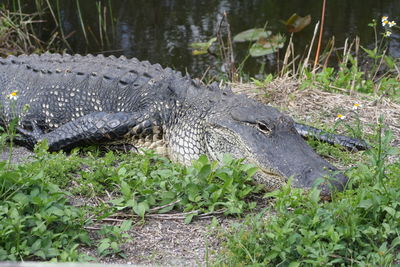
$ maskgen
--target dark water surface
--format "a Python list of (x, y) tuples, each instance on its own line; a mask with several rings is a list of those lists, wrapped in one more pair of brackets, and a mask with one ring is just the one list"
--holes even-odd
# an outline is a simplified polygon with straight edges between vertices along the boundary
[[(287, 19), (294, 13), (304, 16), (308, 14), (312, 16), (312, 23), (301, 32), (294, 34), (294, 42), (297, 53), (302, 54), (311, 40), (316, 22), (321, 18), (322, 0), (246, 0), (239, 1), (215, 0), (122, 0), (98, 1), (90, 0), (78, 1), (59, 1), (61, 21), (65, 34), (70, 35), (69, 42), (74, 52), (83, 53), (102, 53), (133, 57), (168, 66), (200, 76), (210, 66), (217, 66), (215, 59), (210, 55), (193, 56), (189, 44), (193, 42), (206, 41), (216, 34), (223, 12), (227, 12), (233, 35), (249, 28), (262, 27), (268, 20), (268, 29), (275, 33), (283, 33), (289, 38), (289, 34), (281, 21)], [(362, 45), (366, 46), (374, 44), (373, 28), (366, 26), (375, 18), (378, 22), (378, 30), (383, 31), (380, 25), (380, 17), (386, 15), (400, 25), (400, 0), (327, 0), (327, 6), (324, 30), (324, 42), (334, 35), (336, 40), (336, 47), (342, 47), (346, 38), (359, 35)], [(246, 63), (246, 69), (251, 73), (256, 74), (262, 60), (273, 69), (276, 62), (276, 54), (262, 59), (251, 60)], [(391, 54), (400, 57), (400, 39), (399, 30), (391, 36), (390, 47)], [(106, 21), (102, 45), (99, 36), (99, 18), (97, 8), (101, 3), (101, 10), (106, 12)], [(249, 45), (235, 45), (238, 63), (242, 60)], [(80, 22), (80, 17), (77, 11), (77, 2), (79, 2), (82, 18), (86, 25), (88, 43), (86, 43)], [(282, 48), (280, 57), (285, 52)]]

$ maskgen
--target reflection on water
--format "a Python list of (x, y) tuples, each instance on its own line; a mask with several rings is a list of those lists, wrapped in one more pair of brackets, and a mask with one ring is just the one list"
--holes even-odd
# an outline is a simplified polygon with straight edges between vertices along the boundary
[[(80, 2), (83, 19), (87, 25), (88, 45), (83, 36), (75, 1), (61, 1), (61, 10), (60, 15), (65, 35), (75, 32), (69, 40), (74, 52), (85, 53), (97, 53), (104, 52), (108, 54), (125, 55), (176, 68), (182, 71), (200, 75), (210, 66), (216, 66), (215, 59), (211, 56), (192, 56), (189, 44), (193, 42), (206, 41), (216, 34), (223, 12), (228, 13), (232, 34), (254, 27), (262, 27), (268, 20), (268, 28), (274, 32), (286, 33), (285, 27), (280, 21), (288, 18), (294, 13), (304, 16), (308, 14), (312, 15), (312, 23), (304, 30), (294, 35), (295, 50), (300, 54), (304, 52), (312, 37), (315, 23), (319, 20), (321, 11), (322, 1), (312, 0), (239, 0), (234, 1), (222, 0), (124, 0), (102, 1), (86, 0)], [(324, 31), (325, 42), (332, 36), (336, 36), (336, 47), (343, 46), (345, 38), (349, 37), (360, 36), (362, 45), (368, 46), (373, 43), (374, 37), (372, 28), (366, 26), (374, 17), (379, 23), (381, 15), (386, 15), (394, 19), (400, 14), (400, 0), (336, 0), (327, 2), (327, 10)], [(106, 30), (108, 39), (103, 35), (103, 46), (99, 39), (95, 40), (94, 36), (98, 36), (99, 30), (99, 20), (96, 3), (101, 5), (108, 19), (112, 11), (113, 20), (107, 19)], [(390, 46), (390, 52), (395, 56), (400, 56), (399, 34), (393, 34)], [(242, 59), (248, 46), (244, 44), (236, 47), (237, 61)], [(259, 67), (255, 60), (251, 60), (246, 63), (246, 67), (249, 72), (256, 73)], [(267, 64), (274, 65), (276, 60), (275, 55), (264, 59)]]

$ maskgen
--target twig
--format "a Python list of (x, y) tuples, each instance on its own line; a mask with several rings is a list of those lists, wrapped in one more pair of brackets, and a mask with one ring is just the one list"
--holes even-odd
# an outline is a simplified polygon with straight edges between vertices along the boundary
[(180, 199), (178, 200), (177, 200), (168, 204), (161, 206), (150, 209), (149, 210), (150, 213), (152, 213), (167, 207), (172, 206), (180, 202), (182, 200)]
[(291, 44), (292, 40), (293, 34), (292, 32), (290, 39), (289, 38), (289, 43), (286, 49), (285, 55), (284, 58), (282, 65), (281, 74), (282, 77), (286, 71), (284, 70), (287, 68), (288, 64), (287, 64), (290, 57), (291, 53), (292, 52), (290, 48), (291, 48), (290, 42)]
[(358, 36), (357, 36), (355, 40), (355, 56), (354, 63), (357, 70), (354, 74), (353, 77), (351, 84), (350, 91), (350, 95), (352, 95), (354, 91), (356, 80), (357, 71), (358, 71), (358, 56), (360, 44), (360, 40)]
[[(197, 210), (194, 211), (178, 213), (155, 214), (145, 214), (144, 218), (152, 218), (157, 219), (170, 220), (185, 219), (187, 215), (196, 214), (200, 212)], [(106, 218), (104, 218), (99, 221), (110, 222), (121, 222), (126, 221), (123, 219), (119, 219), (114, 217), (131, 218), (142, 218), (136, 214), (118, 213)], [(199, 215), (198, 214), (196, 218), (200, 219), (204, 219), (209, 218), (212, 216), (222, 214), (227, 210), (225, 209), (222, 209), (211, 212), (205, 213)]]
[(83, 227), (84, 229), (89, 230), (101, 230), (101, 228), (97, 227), (92, 227), (87, 226)]
[(311, 41), (308, 53), (303, 65), (302, 68), (300, 75), (302, 78), (304, 71), (304, 69), (307, 68), (309, 60), (313, 46), (319, 25), (320, 22), (318, 21), (314, 29), (314, 33)]
[[(225, 65), (227, 69), (228, 76), (231, 81), (234, 79), (236, 71), (235, 69), (233, 49), (230, 27), (227, 17), (227, 13), (225, 12), (224, 11), (223, 17), (220, 22), (219, 25), (217, 33), (217, 39), (220, 46), (220, 53), (222, 58), (221, 58)], [(224, 22), (226, 23), (227, 33), (227, 45), (226, 47), (221, 32), (222, 34), (222, 27)]]
[(335, 37), (333, 36), (331, 40), (332, 40), (331, 43), (331, 47), (329, 51), (325, 61), (324, 64), (323, 68), (325, 69), (327, 67), (329, 59), (334, 49), (335, 41)]
[(205, 78), (208, 72), (211, 68), (211, 66), (208, 66), (204, 72), (200, 80), (202, 82), (204, 82), (204, 78)]

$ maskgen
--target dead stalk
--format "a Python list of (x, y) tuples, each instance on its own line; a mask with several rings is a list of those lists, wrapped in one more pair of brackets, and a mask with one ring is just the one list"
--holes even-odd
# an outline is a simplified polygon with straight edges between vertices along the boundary
[(317, 22), (317, 24), (315, 26), (313, 36), (310, 45), (308, 53), (306, 59), (304, 61), (300, 74), (300, 78), (302, 78), (304, 73), (305, 68), (307, 68), (313, 46), (315, 40), (316, 34), (317, 36), (317, 31), (319, 27), (319, 22)]
[(322, 14), (321, 17), (321, 25), (320, 30), (318, 43), (315, 60), (314, 63), (314, 68), (313, 72), (316, 68), (318, 63), (320, 50), (321, 48), (322, 39), (324, 23), (325, 15), (326, 0), (323, 0)]
[[(235, 62), (233, 50), (233, 43), (231, 35), (230, 27), (226, 12), (224, 12), (223, 17), (220, 22), (219, 25), (217, 34), (217, 38), (219, 45), (221, 58), (225, 65), (227, 70), (229, 81), (234, 81), (235, 80), (237, 75), (235, 66)], [(226, 28), (226, 40), (227, 44), (225, 46), (225, 43), (223, 35), (223, 27)]]
[(327, 67), (328, 63), (333, 51), (334, 51), (335, 43), (335, 37), (333, 36), (330, 43), (331, 43), (331, 46), (327, 56), (326, 57), (323, 68), (326, 68)]

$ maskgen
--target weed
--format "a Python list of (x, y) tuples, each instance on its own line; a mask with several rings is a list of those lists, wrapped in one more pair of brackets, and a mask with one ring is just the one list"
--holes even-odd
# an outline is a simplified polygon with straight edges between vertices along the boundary
[(85, 218), (82, 210), (68, 205), (68, 199), (66, 194), (64, 193), (55, 185), (46, 181), (44, 171), (32, 172), (29, 165), (20, 165), (14, 169), (5, 168), (6, 162), (0, 162), (0, 260), (32, 260), (37, 259), (46, 260), (54, 258), (65, 261), (78, 260), (83, 260), (77, 251), (78, 245), (82, 243), (87, 244), (91, 243), (86, 231), (82, 228), (85, 224)]
[(119, 226), (103, 225), (101, 229), (98, 234), (103, 237), (99, 242), (98, 248), (97, 250), (99, 255), (103, 257), (109, 255), (117, 255), (121, 257), (126, 257), (123, 251), (120, 247), (120, 244), (124, 243), (130, 240), (130, 236), (125, 232), (131, 229), (132, 221), (125, 221)]
[[(122, 210), (130, 210), (135, 214), (143, 218), (147, 212), (155, 209), (158, 213), (165, 213), (175, 209), (187, 212), (192, 211), (187, 218), (188, 223), (193, 217), (204, 212), (212, 212), (222, 209), (227, 214), (241, 214), (245, 210), (255, 206), (255, 203), (248, 203), (245, 199), (251, 193), (259, 191), (262, 187), (251, 185), (252, 177), (256, 170), (254, 166), (245, 164), (228, 156), (224, 156), (224, 165), (220, 166), (215, 162), (210, 162), (206, 157), (202, 156), (189, 167), (185, 167), (172, 163), (166, 159), (156, 155), (152, 152), (147, 152), (143, 155), (125, 154), (116, 154), (108, 151), (103, 157), (97, 158), (89, 153), (87, 157), (79, 158), (75, 152), (67, 159), (65, 155), (60, 153), (54, 155), (49, 158), (47, 153), (40, 157), (32, 166), (37, 169), (42, 169), (50, 181), (70, 190), (76, 194), (82, 194), (88, 197), (104, 197), (106, 191), (112, 198), (104, 209), (108, 214)], [(62, 161), (64, 166), (59, 165)]]

